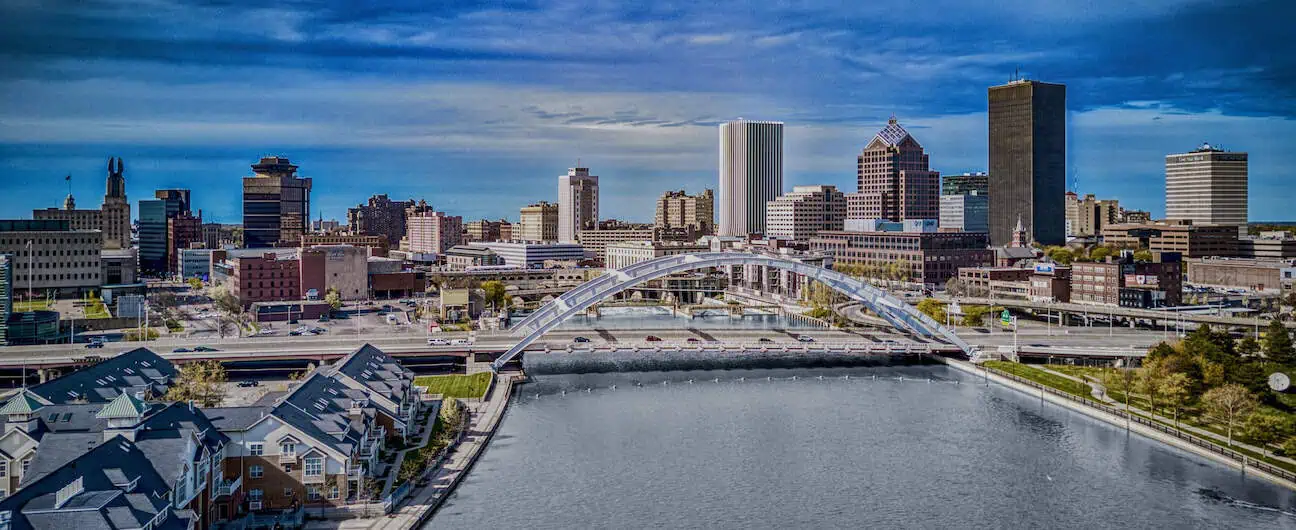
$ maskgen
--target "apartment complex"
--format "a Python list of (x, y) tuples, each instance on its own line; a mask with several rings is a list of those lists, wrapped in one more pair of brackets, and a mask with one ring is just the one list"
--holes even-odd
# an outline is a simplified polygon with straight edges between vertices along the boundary
[(1121, 209), (1117, 200), (1099, 200), (1092, 194), (1087, 194), (1082, 198), (1074, 192), (1068, 191), (1065, 195), (1066, 234), (1071, 237), (1095, 237), (1103, 234), (1103, 229), (1109, 225), (1120, 223), (1120, 215)]
[(719, 128), (719, 236), (743, 236), (765, 233), (766, 203), (777, 198), (783, 192), (783, 123), (740, 119), (721, 124)]
[(381, 236), (386, 240), (389, 248), (398, 245), (400, 241), (406, 234), (406, 210), (416, 204), (413, 200), (405, 201), (393, 201), (385, 194), (379, 194), (370, 197), (365, 204), (358, 205), (347, 210), (347, 226), (349, 234), (365, 236)]
[(708, 188), (702, 192), (691, 196), (686, 194), (684, 190), (676, 191), (667, 191), (657, 200), (655, 218), (655, 226), (663, 228), (692, 228), (698, 235), (711, 235), (715, 233), (714, 192)]
[(556, 241), (558, 237), (559, 213), (559, 206), (543, 201), (520, 208), (520, 217), (519, 226), (516, 232), (517, 239), (525, 241), (548, 242)]
[(1188, 221), (1196, 225), (1219, 225), (1242, 227), (1243, 233), (1248, 220), (1248, 155), (1244, 152), (1230, 152), (1209, 144), (1203, 144), (1189, 153), (1167, 155), (1165, 160), (1166, 174), (1166, 219)]
[(310, 214), (310, 195), (313, 181), (309, 178), (298, 178), (297, 173), (298, 166), (292, 164), (288, 158), (272, 156), (261, 158), (259, 162), (252, 165), (253, 176), (243, 178), (243, 247), (248, 248), (264, 248), (294, 244), (307, 233)]
[(11, 255), (12, 281), (20, 289), (30, 289), (34, 295), (81, 296), (97, 290), (103, 284), (101, 259), (103, 236), (99, 230), (71, 230), (68, 220), (0, 220), (0, 254)]
[(989, 189), (991, 241), (996, 246), (1006, 245), (1012, 237), (1012, 230), (1020, 215), (1032, 240), (1048, 245), (1062, 244), (1065, 240), (1064, 198), (1066, 175), (1066, 85), (1029, 80), (1016, 80), (1005, 85), (990, 87), (988, 91), (989, 111)]
[(454, 246), (462, 243), (463, 225), (461, 216), (449, 216), (443, 212), (432, 211), (413, 213), (406, 219), (408, 250), (413, 253), (439, 255)]
[(846, 196), (834, 186), (814, 185), (810, 186), (794, 186), (792, 192), (781, 196), (766, 205), (766, 237), (806, 241), (821, 230), (843, 230), (847, 207)]
[(590, 175), (589, 168), (570, 168), (566, 175), (559, 176), (558, 203), (558, 241), (562, 243), (576, 243), (578, 233), (585, 230), (592, 230), (598, 228), (599, 210), (599, 191), (598, 176)]
[(1155, 252), (1176, 252), (1187, 258), (1196, 258), (1218, 256), (1232, 257), (1238, 255), (1239, 243), (1236, 226), (1205, 226), (1189, 224), (1182, 222), (1151, 222), (1147, 223), (1124, 223), (1109, 225), (1102, 230), (1103, 242), (1119, 247), (1132, 249), (1145, 248)]
[(850, 195), (847, 215), (853, 219), (879, 219), (897, 221), (908, 219), (937, 219), (939, 215), (941, 184), (939, 172), (930, 171), (928, 157), (919, 143), (892, 117), (857, 157), (857, 193)]

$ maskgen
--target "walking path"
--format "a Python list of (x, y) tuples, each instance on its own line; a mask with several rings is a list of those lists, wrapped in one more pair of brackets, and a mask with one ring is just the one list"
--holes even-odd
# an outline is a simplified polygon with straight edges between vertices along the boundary
[(382, 491), (382, 499), (391, 493), (395, 481), (398, 476), (405, 457), (408, 452), (420, 449), (427, 444), (434, 429), (432, 427), (436, 420), (436, 416), (429, 415), (427, 422), (419, 427), (423, 428), (422, 435), (419, 440), (398, 453), (386, 477)]

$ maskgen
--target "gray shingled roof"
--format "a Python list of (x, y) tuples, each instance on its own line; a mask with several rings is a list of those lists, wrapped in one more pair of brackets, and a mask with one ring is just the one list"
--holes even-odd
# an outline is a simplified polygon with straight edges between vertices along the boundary
[(368, 399), (364, 392), (350, 388), (316, 370), (274, 408), (273, 413), (276, 417), (300, 430), (305, 434), (343, 454), (350, 455), (363, 438), (363, 432), (354, 424), (349, 416), (350, 405), (353, 399)]
[(413, 384), (414, 374), (393, 358), (372, 345), (365, 344), (337, 364), (337, 371), (363, 384), (371, 390), (399, 404), (408, 389)]
[(108, 403), (124, 391), (137, 392), (141, 391), (158, 395), (162, 394), (178, 372), (172, 364), (148, 349), (138, 348), (39, 385), (31, 387), (30, 391), (55, 404), (60, 404), (84, 400), (93, 403)]
[(216, 428), (222, 431), (232, 431), (243, 430), (255, 423), (270, 413), (274, 407), (254, 405), (254, 406), (214, 408), (204, 408), (203, 412)]

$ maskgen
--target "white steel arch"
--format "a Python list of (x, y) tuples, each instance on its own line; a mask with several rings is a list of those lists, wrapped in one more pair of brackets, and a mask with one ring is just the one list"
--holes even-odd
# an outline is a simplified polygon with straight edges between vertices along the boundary
[(602, 275), (563, 294), (510, 328), (513, 335), (522, 335), (521, 339), (493, 363), (497, 370), (518, 355), (529, 345), (568, 318), (635, 285), (675, 273), (704, 268), (734, 265), (759, 265), (786, 270), (805, 276), (830, 287), (869, 308), (897, 328), (917, 335), (945, 340), (972, 356), (976, 349), (947, 328), (890, 293), (853, 277), (831, 270), (784, 258), (750, 253), (721, 252), (672, 255), (638, 263), (621, 269), (609, 270)]

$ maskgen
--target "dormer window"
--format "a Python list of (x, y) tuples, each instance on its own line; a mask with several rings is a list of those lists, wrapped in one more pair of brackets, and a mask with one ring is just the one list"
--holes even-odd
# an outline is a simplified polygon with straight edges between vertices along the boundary
[(281, 442), (280, 449), (280, 456), (295, 456), (296, 443), (290, 441)]

